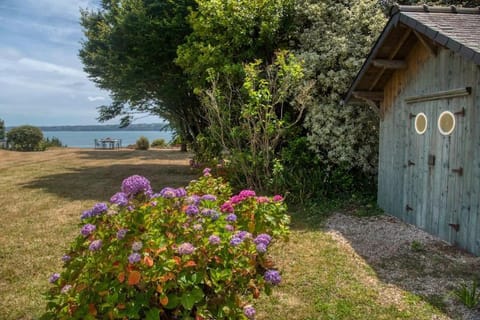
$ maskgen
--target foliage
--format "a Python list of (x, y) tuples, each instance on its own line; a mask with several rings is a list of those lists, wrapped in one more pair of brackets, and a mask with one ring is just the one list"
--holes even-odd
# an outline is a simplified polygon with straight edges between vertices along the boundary
[(228, 77), (229, 81), (235, 84), (242, 81), (243, 75), (243, 64), (259, 59), (270, 62), (276, 50), (281, 47), (281, 43), (286, 30), (292, 7), (293, 0), (233, 0), (219, 1), (197, 0), (197, 8), (187, 17), (193, 31), (188, 36), (185, 43), (179, 46), (176, 62), (188, 75), (191, 85), (199, 92), (209, 87), (208, 77), (211, 71)]
[(111, 198), (111, 206), (101, 202), (83, 213), (81, 233), (73, 243), (67, 255), (63, 256), (64, 270), (61, 274), (54, 273), (49, 280), (53, 285), (49, 292), (47, 310), (41, 319), (62, 319), (66, 318), (87, 319), (99, 318), (122, 319), (253, 319), (255, 311), (251, 303), (263, 291), (268, 292), (282, 280), (266, 252), (272, 241), (276, 241), (287, 236), (289, 219), (282, 197), (257, 197), (253, 190), (245, 190), (223, 202), (220, 198), (226, 187), (222, 181), (211, 176), (208, 170), (203, 177), (189, 185), (189, 190), (199, 190), (204, 185), (209, 185), (211, 190), (221, 190), (221, 194), (187, 195), (185, 189), (164, 188), (159, 194), (153, 194), (148, 180), (140, 176), (132, 176), (123, 181), (122, 190)]
[(341, 166), (347, 170), (359, 169), (372, 175), (376, 172), (378, 141), (378, 115), (366, 106), (340, 106), (341, 95), (346, 92), (353, 78), (358, 71), (371, 47), (386, 22), (378, 2), (374, 0), (346, 1), (332, 1), (301, 0), (296, 3), (295, 13), (297, 22), (296, 49), (295, 53), (304, 60), (306, 78), (315, 80), (316, 85), (313, 106), (309, 111), (306, 121), (306, 127), (309, 132), (309, 141), (327, 171), (336, 166)]
[(189, 194), (194, 194), (200, 196), (211, 194), (216, 195), (218, 201), (222, 203), (226, 202), (230, 198), (232, 194), (232, 189), (230, 185), (224, 181), (222, 177), (215, 178), (212, 174), (212, 170), (209, 168), (205, 168), (203, 171), (203, 176), (196, 180), (191, 181), (189, 185), (186, 188)]
[(5, 125), (4, 120), (0, 119), (0, 140), (6, 139), (5, 138)]
[(47, 138), (42, 140), (41, 144), (41, 148), (43, 149), (47, 149), (53, 147), (64, 147), (64, 146), (60, 139), (56, 137), (52, 137), (51, 139), (47, 137)]
[(304, 203), (310, 201), (319, 201), (324, 203), (325, 199), (340, 198), (346, 195), (353, 197), (368, 198), (376, 189), (375, 183), (365, 174), (360, 170), (348, 169), (341, 165), (332, 165), (328, 168), (323, 165), (321, 161), (309, 147), (307, 137), (301, 136), (297, 138), (290, 139), (282, 150), (277, 162), (274, 165), (273, 177), (271, 181), (274, 186), (279, 192), (288, 194), (289, 201), (293, 203)]
[(410, 247), (412, 251), (419, 252), (425, 251), (425, 247), (423, 243), (419, 241), (415, 240), (411, 242)]
[(186, 19), (190, 9), (195, 7), (195, 0), (170, 1), (148, 0), (106, 0), (101, 2), (101, 9), (97, 11), (82, 10), (81, 21), (85, 36), (80, 53), (80, 57), (89, 76), (100, 88), (110, 91), (113, 102), (108, 106), (101, 106), (99, 120), (104, 121), (120, 116), (123, 125), (128, 125), (135, 113), (146, 112), (156, 115), (168, 120), (172, 128), (186, 139), (191, 141), (203, 126), (197, 99), (190, 90), (182, 70), (174, 62), (177, 48), (191, 31)]
[(471, 309), (475, 308), (480, 302), (480, 291), (478, 291), (478, 282), (474, 279), (470, 284), (470, 285), (465, 282), (464, 282), (456, 289), (453, 292), (458, 299), (466, 306)]
[[(176, 63), (184, 70), (195, 93), (203, 97), (214, 81), (216, 89), (224, 96), (228, 96), (232, 101), (231, 108), (220, 116), (232, 119), (240, 118), (243, 97), (244, 93), (242, 88), (245, 75), (244, 65), (253, 62), (258, 59), (269, 63), (273, 60), (275, 51), (283, 45), (291, 13), (293, 0), (234, 0), (218, 1), (196, 0), (197, 6), (188, 17), (188, 21), (192, 29), (185, 42), (178, 47)], [(204, 114), (209, 111), (202, 106), (202, 120), (206, 120), (207, 124), (204, 131), (200, 132), (193, 147), (198, 161), (203, 162), (218, 157), (223, 148), (209, 130), (211, 124), (204, 118)]]
[(42, 139), (43, 141), (43, 135), (42, 131), (38, 128), (33, 126), (27, 125), (23, 125), (12, 129), (7, 132), (7, 138), (9, 145), (13, 150), (20, 151), (35, 151), (40, 150), (41, 144)]
[(150, 146), (149, 139), (144, 136), (142, 136), (138, 139), (137, 139), (135, 147), (138, 150), (148, 150)]
[[(300, 124), (305, 110), (309, 102), (309, 92), (313, 84), (302, 82), (303, 70), (301, 64), (294, 55), (285, 51), (279, 51), (271, 65), (264, 66), (260, 60), (244, 65), (245, 78), (241, 89), (243, 95), (238, 94), (235, 99), (235, 91), (223, 91), (218, 87), (219, 77), (212, 75), (211, 79), (212, 87), (204, 93), (203, 103), (210, 126), (208, 132), (215, 141), (219, 142), (222, 149), (228, 153), (227, 160), (227, 168), (237, 180), (237, 185), (247, 185), (262, 190), (267, 190), (269, 181), (273, 178), (276, 159), (284, 141), (293, 129)], [(232, 117), (232, 110), (240, 110), (239, 117)]]
[(165, 140), (160, 138), (161, 139), (156, 139), (151, 143), (151, 147), (163, 148), (167, 146), (167, 144)]

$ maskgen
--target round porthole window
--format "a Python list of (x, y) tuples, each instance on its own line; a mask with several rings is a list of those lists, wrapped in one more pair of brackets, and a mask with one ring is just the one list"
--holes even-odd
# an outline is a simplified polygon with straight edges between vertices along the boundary
[(440, 114), (440, 115), (438, 119), (438, 126), (439, 130), (442, 135), (449, 135), (454, 131), (455, 127), (455, 117), (453, 113), (449, 111), (445, 111)]
[(416, 115), (415, 120), (415, 129), (418, 134), (423, 134), (426, 132), (428, 123), (426, 115), (424, 113), (420, 113)]

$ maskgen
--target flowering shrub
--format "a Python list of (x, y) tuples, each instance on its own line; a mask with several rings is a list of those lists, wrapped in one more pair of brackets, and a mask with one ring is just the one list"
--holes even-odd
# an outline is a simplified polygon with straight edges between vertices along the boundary
[(281, 276), (266, 252), (273, 242), (285, 238), (288, 234), (289, 217), (282, 196), (268, 197), (257, 196), (253, 190), (245, 190), (234, 196), (228, 194), (231, 188), (219, 178), (214, 178), (207, 169), (202, 177), (184, 189), (165, 188), (154, 195), (147, 178), (133, 175), (123, 181), (121, 191), (110, 198), (110, 204), (100, 203), (82, 214), (79, 234), (68, 252), (61, 258), (64, 263), (63, 272), (53, 274), (48, 281), (53, 285), (47, 295), (48, 299), (47, 310), (41, 319), (96, 319), (254, 319), (256, 311), (252, 304), (262, 291), (269, 293), (272, 287), (281, 283)]

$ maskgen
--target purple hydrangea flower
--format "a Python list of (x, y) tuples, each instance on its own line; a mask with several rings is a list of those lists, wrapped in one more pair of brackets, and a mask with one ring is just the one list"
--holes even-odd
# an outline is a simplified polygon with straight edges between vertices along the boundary
[(81, 215), (81, 220), (86, 219), (92, 217), (92, 210), (85, 210)]
[(180, 198), (181, 197), (185, 197), (187, 194), (186, 190), (183, 188), (178, 188), (176, 189), (175, 190), (176, 196)]
[(63, 255), (61, 259), (63, 262), (67, 262), (71, 260), (71, 256), (67, 255)]
[(128, 197), (133, 196), (141, 192), (150, 193), (152, 192), (151, 186), (149, 180), (142, 176), (138, 175), (133, 175), (123, 180), (121, 188), (122, 192), (124, 192)]
[(68, 291), (70, 291), (72, 287), (72, 286), (68, 284), (62, 287), (64, 288), (61, 289), (61, 293), (64, 294), (68, 293)]
[(108, 206), (104, 203), (99, 203), (95, 204), (91, 211), (92, 211), (92, 216), (95, 216), (100, 215), (108, 210)]
[(213, 195), (207, 194), (205, 196), (204, 194), (201, 198), (201, 200), (212, 201), (216, 201), (217, 199), (217, 197)]
[(265, 244), (261, 243), (260, 243), (256, 245), (256, 248), (259, 253), (265, 253), (267, 250), (267, 246)]
[(239, 245), (239, 244), (243, 242), (243, 240), (235, 236), (233, 237), (232, 237), (230, 241), (230, 245), (231, 245), (235, 247)]
[(94, 242), (93, 240), (89, 246), (89, 250), (91, 251), (95, 251), (99, 250), (102, 246), (102, 240), (94, 240)]
[(213, 245), (219, 244), (221, 241), (220, 237), (216, 235), (211, 235), (209, 238), (209, 243)]
[(132, 250), (136, 252), (136, 251), (140, 251), (141, 250), (143, 246), (142, 242), (138, 241), (134, 242), (133, 242), (132, 246)]
[(273, 197), (273, 201), (276, 202), (280, 202), (284, 200), (284, 198), (280, 195), (276, 195)]
[(256, 312), (255, 308), (250, 305), (248, 305), (244, 307), (243, 310), (244, 315), (249, 319), (254, 319), (256, 314)]
[(249, 189), (245, 190), (242, 190), (239, 194), (240, 196), (247, 197), (255, 197), (256, 195), (255, 191), (251, 190), (247, 190)]
[(190, 216), (194, 216), (198, 214), (199, 212), (199, 210), (197, 206), (193, 205), (190, 205), (185, 209), (185, 213)]
[(231, 202), (229, 201), (228, 201), (221, 205), (221, 206), (220, 210), (225, 213), (233, 213), (234, 211), (234, 209)]
[(274, 285), (278, 285), (281, 281), (281, 277), (278, 271), (274, 270), (267, 270), (264, 275), (264, 278), (266, 282), (271, 284)]
[(126, 194), (122, 192), (117, 192), (110, 198), (110, 202), (114, 204), (116, 204), (120, 206), (126, 206), (128, 203), (128, 198)]
[(211, 169), (209, 168), (205, 168), (203, 171), (203, 175), (206, 176), (211, 176)]
[(210, 217), (211, 217), (211, 220), (214, 221), (218, 220), (220, 216), (220, 213), (216, 211), (213, 211)]
[(50, 283), (54, 283), (60, 278), (60, 274), (58, 273), (54, 273), (50, 276), (49, 281)]
[(187, 197), (185, 201), (186, 201), (187, 204), (196, 206), (198, 205), (200, 201), (200, 197), (197, 195), (194, 195)]
[(237, 237), (241, 239), (242, 240), (244, 240), (246, 238), (250, 238), (252, 237), (251, 233), (250, 233), (246, 231), (239, 231), (234, 235)]
[(254, 239), (254, 243), (258, 245), (259, 244), (265, 244), (263, 245), (268, 246), (270, 244), (271, 240), (271, 236), (267, 234), (260, 234)]
[(228, 224), (226, 226), (225, 224), (225, 228), (227, 231), (231, 231), (230, 232), (234, 230), (234, 227), (232, 225)]
[(159, 196), (163, 197), (164, 198), (173, 198), (177, 197), (177, 194), (175, 189), (174, 188), (166, 187), (160, 191)]
[(126, 236), (126, 234), (128, 231), (128, 229), (120, 229), (117, 233), (117, 239), (121, 240), (122, 239)]
[(208, 217), (211, 216), (214, 211), (213, 209), (211, 209), (205, 208), (201, 210), (201, 214), (204, 216)]
[(186, 242), (186, 243), (181, 244), (177, 249), (178, 254), (183, 255), (189, 255), (193, 253), (195, 249), (195, 247), (190, 243)]
[(130, 254), (128, 258), (129, 263), (133, 264), (139, 262), (141, 259), (141, 255), (139, 253), (135, 252), (131, 254)]
[(81, 234), (85, 237), (89, 236), (90, 234), (96, 230), (96, 226), (92, 224), (86, 224), (82, 227), (81, 232)]
[(229, 222), (235, 222), (237, 220), (237, 216), (233, 213), (229, 214), (226, 218), (226, 221)]

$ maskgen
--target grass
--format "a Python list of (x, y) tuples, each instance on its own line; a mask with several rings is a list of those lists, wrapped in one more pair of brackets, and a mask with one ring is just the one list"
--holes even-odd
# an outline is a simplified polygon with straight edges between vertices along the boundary
[[(61, 267), (60, 257), (78, 231), (78, 223), (81, 212), (99, 201), (105, 201), (118, 190), (123, 178), (133, 174), (144, 175), (150, 179), (155, 190), (165, 186), (182, 186), (198, 175), (188, 167), (187, 156), (177, 151), (152, 150), (148, 151), (93, 151), (73, 149), (60, 149), (37, 153), (20, 153), (0, 151), (0, 206), (1, 210), (0, 243), (0, 319), (36, 319), (44, 310), (43, 292), (48, 288), (48, 276)], [(275, 246), (273, 253), (283, 274), (283, 283), (270, 297), (263, 296), (257, 303), (258, 319), (428, 319), (445, 317), (442, 312), (421, 298), (378, 279), (374, 270), (357, 255), (345, 249), (321, 229), (323, 215), (317, 214), (297, 213), (293, 215), (292, 233), (289, 243)], [(393, 290), (396, 298), (391, 300)], [(315, 212), (314, 206), (308, 212)]]

